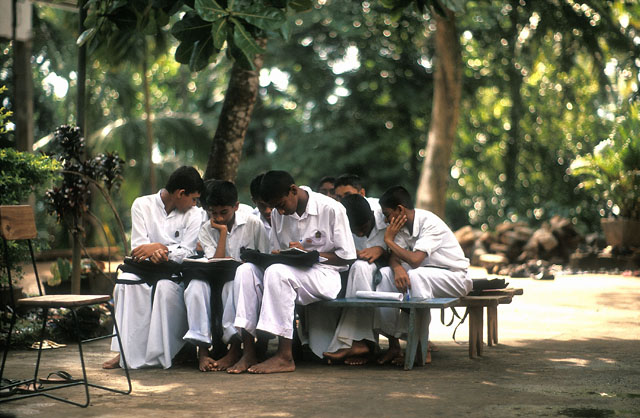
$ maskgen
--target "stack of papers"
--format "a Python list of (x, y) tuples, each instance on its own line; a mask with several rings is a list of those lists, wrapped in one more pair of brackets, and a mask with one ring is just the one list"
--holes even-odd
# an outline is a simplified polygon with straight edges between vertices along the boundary
[(403, 301), (404, 297), (402, 293), (393, 292), (361, 291), (356, 291), (356, 298), (376, 299), (385, 300), (392, 300)]

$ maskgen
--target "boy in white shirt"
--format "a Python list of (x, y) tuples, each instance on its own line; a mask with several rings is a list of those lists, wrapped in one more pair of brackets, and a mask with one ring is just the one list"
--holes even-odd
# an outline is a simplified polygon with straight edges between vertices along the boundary
[[(360, 194), (351, 194), (342, 197), (341, 202), (346, 208), (351, 230), (354, 236), (358, 259), (350, 267), (345, 297), (355, 297), (358, 290), (369, 291), (375, 290), (380, 279), (379, 274), (390, 274), (390, 268), (380, 268), (381, 264), (387, 265), (387, 247), (383, 240), (387, 224), (380, 209), (373, 211), (365, 198)], [(373, 330), (373, 310), (360, 308), (348, 308), (343, 310), (341, 317), (330, 345), (323, 356), (331, 360), (344, 360), (345, 364), (354, 365), (361, 365), (368, 362), (368, 355), (376, 341)]]
[(256, 206), (253, 212), (254, 215), (259, 216), (267, 232), (270, 233), (271, 227), (271, 216), (272, 208), (260, 198), (260, 186), (262, 178), (264, 175), (264, 173), (258, 175), (251, 181), (250, 186), (250, 190), (251, 198), (253, 202)]
[(366, 192), (361, 179), (357, 174), (343, 174), (335, 179), (335, 198), (340, 201), (342, 199), (346, 196), (353, 194), (358, 194), (365, 197), (371, 208), (371, 210), (379, 209), (379, 199), (376, 198), (366, 197)]
[[(129, 368), (133, 369), (156, 366), (169, 368), (174, 357), (184, 344), (182, 339), (186, 326), (186, 312), (183, 299), (183, 285), (173, 280), (160, 280), (154, 285), (131, 273), (121, 273), (114, 289), (115, 316), (119, 325), (123, 349)], [(195, 168), (183, 166), (172, 173), (165, 187), (156, 194), (136, 198), (131, 209), (132, 226), (131, 241), (132, 250), (131, 257), (136, 261), (148, 260), (157, 264), (170, 260), (180, 263), (195, 252), (198, 233), (203, 219), (202, 210), (195, 206), (203, 187), (203, 181)], [(117, 368), (123, 365), (119, 355), (103, 364), (103, 368)], [(115, 337), (112, 342), (112, 351), (118, 351), (119, 347)]]
[[(413, 299), (421, 299), (445, 297), (461, 297), (466, 295), (473, 289), (473, 283), (468, 274), (469, 263), (451, 229), (436, 215), (428, 211), (414, 208), (412, 199), (407, 190), (400, 186), (394, 186), (386, 191), (380, 199), (380, 204), (388, 225), (383, 239), (391, 253), (389, 263), (393, 273), (389, 275), (384, 275), (376, 290), (406, 293)], [(391, 361), (395, 363), (401, 362), (401, 353), (398, 338), (407, 334), (408, 316), (395, 309), (379, 309), (376, 315), (374, 327), (389, 338), (389, 351), (377, 361), (382, 364)], [(426, 360), (430, 363), (430, 353)]]
[[(346, 270), (349, 263), (357, 257), (344, 207), (334, 200), (304, 187), (297, 186), (289, 173), (282, 171), (268, 171), (261, 181), (260, 194), (263, 200), (275, 209), (271, 215), (272, 230), (270, 236), (272, 250), (277, 251), (292, 248), (317, 251), (327, 260), (307, 268), (295, 267), (283, 264), (275, 264), (263, 269), (252, 263), (246, 263), (237, 268), (234, 286), (239, 294), (236, 312), (235, 327), (240, 330), (244, 344), (242, 358), (228, 370), (231, 374), (247, 371), (254, 373), (267, 373), (290, 372), (296, 370), (292, 355), (292, 344), (295, 304), (306, 305), (319, 300), (335, 298), (340, 291), (341, 283), (339, 272)], [(279, 337), (278, 351), (274, 356), (259, 364), (256, 356), (254, 338), (258, 329)], [(310, 321), (311, 329), (315, 325)]]
[[(201, 227), (198, 238), (206, 258), (232, 258), (239, 261), (241, 248), (255, 249), (266, 253), (269, 249), (268, 236), (259, 218), (238, 209), (239, 205), (237, 190), (233, 183), (221, 180), (208, 180), (205, 185), (202, 202), (211, 219)], [(199, 368), (202, 372), (216, 370), (216, 363), (208, 354), (208, 350), (212, 343), (211, 322), (211, 287), (209, 282), (201, 280), (191, 280), (184, 293), (189, 329), (183, 339), (198, 345)], [(233, 281), (228, 281), (222, 288), (222, 301), (225, 312), (229, 311), (230, 319), (226, 320), (223, 315), (224, 341), (228, 342), (235, 333), (233, 322), (235, 315), (233, 296)], [(231, 351), (239, 351), (240, 340), (232, 340)]]

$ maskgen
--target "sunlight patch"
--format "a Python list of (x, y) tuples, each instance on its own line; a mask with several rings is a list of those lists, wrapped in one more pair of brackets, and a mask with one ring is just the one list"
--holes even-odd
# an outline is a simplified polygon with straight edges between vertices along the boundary
[(430, 394), (411, 394), (400, 392), (392, 392), (387, 395), (388, 397), (395, 398), (405, 398), (426, 399), (436, 400), (440, 399), (438, 396)]
[(577, 366), (584, 367), (588, 366), (590, 362), (589, 360), (574, 358), (566, 358), (562, 359), (550, 359), (550, 361), (554, 362), (558, 362), (571, 363)]

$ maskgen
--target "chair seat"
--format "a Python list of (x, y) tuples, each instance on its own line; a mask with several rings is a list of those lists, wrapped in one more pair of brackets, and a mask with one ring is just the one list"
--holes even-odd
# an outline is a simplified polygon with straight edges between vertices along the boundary
[(16, 304), (20, 306), (34, 307), (57, 308), (67, 308), (92, 305), (108, 302), (111, 298), (111, 295), (84, 295), (67, 294), (63, 295), (48, 295), (19, 299)]

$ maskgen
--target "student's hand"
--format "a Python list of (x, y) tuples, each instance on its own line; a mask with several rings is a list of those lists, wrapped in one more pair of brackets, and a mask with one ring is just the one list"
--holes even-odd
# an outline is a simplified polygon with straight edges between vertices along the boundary
[(271, 254), (276, 255), (280, 253), (280, 250), (273, 250), (272, 249)]
[(302, 244), (298, 241), (293, 241), (289, 242), (289, 248), (296, 248), (301, 250), (305, 250)]
[(393, 267), (395, 284), (398, 290), (404, 293), (411, 288), (410, 280), (408, 275), (405, 269), (401, 266)]
[(392, 241), (394, 240), (397, 234), (407, 222), (407, 217), (405, 214), (399, 215), (401, 216), (391, 218), (391, 220), (385, 231), (384, 238), (385, 242)]
[(211, 227), (219, 231), (221, 233), (219, 234), (228, 233), (227, 226), (223, 224), (219, 224), (215, 223), (213, 219), (210, 219), (210, 223)]
[(167, 247), (159, 243), (151, 243), (145, 244), (139, 246), (132, 250), (131, 255), (134, 261), (142, 261), (147, 259), (151, 257), (155, 251), (160, 250), (168, 251)]
[(149, 256), (151, 262), (158, 264), (163, 262), (168, 261), (168, 250), (161, 249), (157, 249), (159, 250), (154, 251), (150, 257)]
[(357, 251), (357, 255), (358, 259), (365, 260), (369, 262), (370, 264), (374, 262), (382, 256), (385, 252), (383, 248), (379, 246), (371, 247), (360, 251)]

